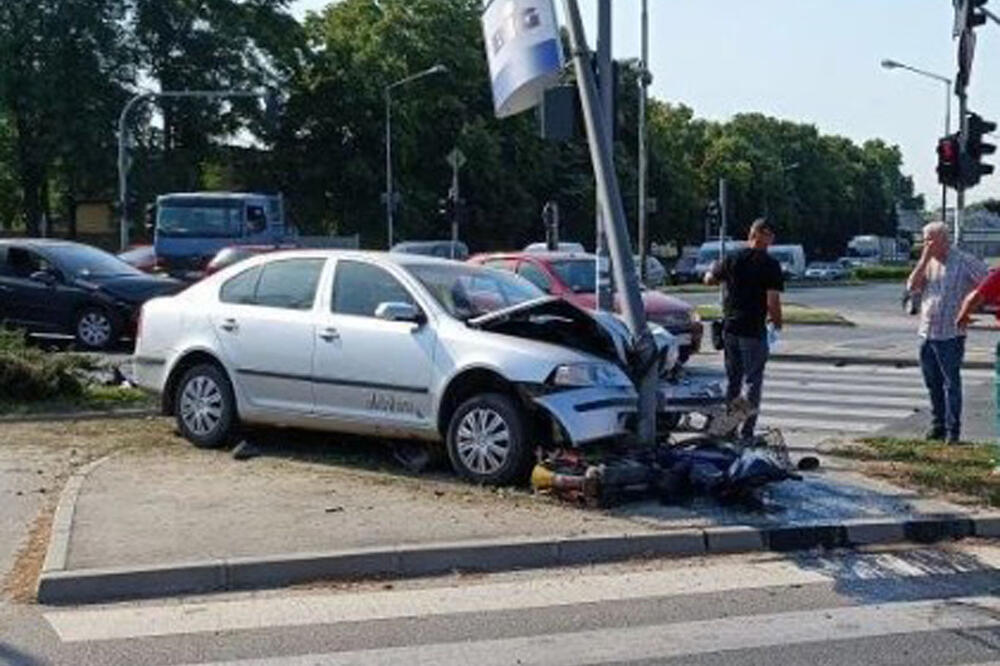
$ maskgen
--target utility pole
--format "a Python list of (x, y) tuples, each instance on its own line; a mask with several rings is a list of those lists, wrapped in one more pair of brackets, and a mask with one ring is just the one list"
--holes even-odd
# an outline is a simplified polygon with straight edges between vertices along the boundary
[(641, 444), (650, 445), (655, 444), (658, 376), (655, 360), (657, 352), (655, 342), (648, 328), (640, 288), (630, 245), (627, 223), (612, 156), (611, 126), (608, 117), (601, 110), (577, 0), (564, 0), (567, 24), (597, 188), (604, 207), (608, 246), (613, 260), (612, 267), (621, 298), (622, 314), (630, 333), (637, 358), (636, 367), (643, 369), (643, 375), (636, 380), (639, 390), (639, 419), (637, 436)]
[[(727, 183), (725, 179), (720, 177), (718, 183), (719, 193), (718, 191), (720, 220), (719, 243), (719, 259), (720, 263), (725, 261), (726, 257), (727, 217)], [(724, 284), (720, 284), (720, 308), (724, 309), (725, 292), (725, 288)]]
[[(612, 17), (611, 0), (598, 0), (598, 39), (597, 62), (600, 85), (600, 112), (603, 117), (603, 123), (608, 129), (608, 142), (613, 143), (613, 101), (612, 28)], [(610, 275), (604, 209), (601, 200), (600, 187), (597, 191), (596, 212), (595, 246), (597, 279), (597, 310), (613, 311), (613, 303), (610, 285)], [(613, 149), (610, 157), (613, 164)]]
[(646, 259), (648, 243), (647, 178), (648, 174), (647, 134), (647, 121), (646, 117), (648, 100), (648, 87), (650, 82), (648, 40), (648, 0), (642, 0), (641, 19), (641, 59), (638, 130), (638, 182), (638, 249), (641, 284), (646, 285), (647, 272)]

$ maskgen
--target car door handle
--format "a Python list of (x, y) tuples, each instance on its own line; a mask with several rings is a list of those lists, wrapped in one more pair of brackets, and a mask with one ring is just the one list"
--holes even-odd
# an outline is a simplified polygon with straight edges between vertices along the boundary
[(321, 330), (319, 334), (320, 338), (328, 342), (331, 342), (340, 338), (340, 334), (334, 327), (328, 327)]
[(230, 332), (235, 332), (239, 330), (239, 326), (235, 319), (231, 318), (226, 318), (220, 326), (221, 329)]

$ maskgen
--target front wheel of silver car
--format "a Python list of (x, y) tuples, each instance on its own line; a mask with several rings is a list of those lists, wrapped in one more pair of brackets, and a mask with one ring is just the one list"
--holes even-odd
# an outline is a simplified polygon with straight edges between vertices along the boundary
[(488, 393), (475, 396), (463, 403), (452, 416), (447, 435), (447, 447), (452, 466), (460, 476), (476, 483), (491, 485), (502, 485), (518, 482), (526, 478), (531, 466), (533, 453), (526, 439), (524, 418), (522, 412), (511, 398), (501, 394)]
[(190, 368), (183, 376), (177, 387), (174, 404), (178, 428), (183, 436), (199, 448), (218, 448), (229, 441), (236, 420), (235, 402), (232, 389), (226, 376), (218, 367), (207, 363)]

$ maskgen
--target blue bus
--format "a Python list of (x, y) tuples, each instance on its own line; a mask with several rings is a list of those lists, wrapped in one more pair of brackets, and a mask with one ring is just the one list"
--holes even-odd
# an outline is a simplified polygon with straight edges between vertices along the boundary
[(196, 277), (220, 249), (233, 245), (275, 245), (288, 243), (294, 236), (294, 231), (286, 224), (282, 196), (256, 193), (195, 192), (166, 194), (157, 198), (153, 228), (155, 253), (158, 266), (173, 275), (181, 277)]

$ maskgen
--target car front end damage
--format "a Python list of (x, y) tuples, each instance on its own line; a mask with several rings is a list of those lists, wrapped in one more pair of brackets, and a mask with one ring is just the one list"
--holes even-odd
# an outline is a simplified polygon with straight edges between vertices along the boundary
[[(593, 362), (562, 365), (555, 368), (543, 384), (521, 384), (519, 388), (524, 404), (547, 415), (554, 424), (553, 444), (575, 447), (626, 437), (633, 433), (638, 412), (638, 379), (644, 372), (630, 346), (630, 336), (622, 321), (609, 313), (589, 313), (561, 299), (545, 299), (468, 322), (472, 327), (513, 336), (557, 344), (585, 352), (595, 357)], [(724, 380), (721, 373), (680, 365), (680, 341), (662, 326), (652, 323), (650, 327), (656, 350), (654, 361), (660, 378), (657, 398), (660, 424), (676, 424), (679, 416), (695, 412), (709, 416), (722, 408), (725, 399)], [(657, 437), (665, 437), (669, 432), (659, 432)]]

